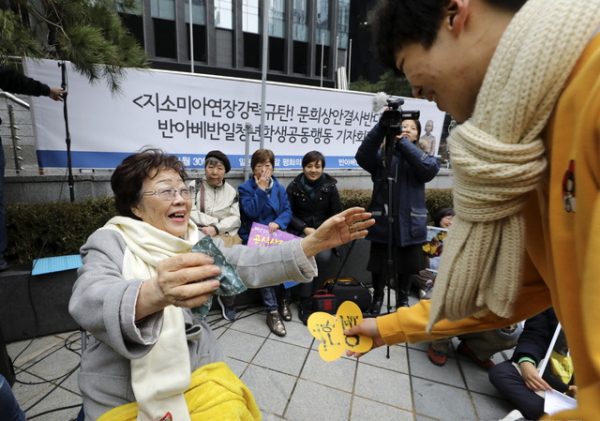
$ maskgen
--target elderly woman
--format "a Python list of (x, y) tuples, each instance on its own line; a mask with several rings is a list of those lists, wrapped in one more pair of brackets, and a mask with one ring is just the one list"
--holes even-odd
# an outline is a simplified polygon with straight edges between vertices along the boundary
[[(325, 157), (319, 151), (311, 151), (304, 155), (302, 162), (303, 171), (288, 185), (287, 192), (293, 214), (288, 231), (302, 237), (311, 234), (326, 220), (342, 210), (339, 192), (336, 186), (337, 180), (324, 172), (325, 164)], [(312, 282), (299, 285), (300, 304), (299, 309), (299, 318), (305, 325), (310, 314), (310, 297), (322, 286), (323, 280), (315, 278)], [(327, 249), (315, 256), (319, 270), (329, 264), (332, 254), (332, 249)]]
[[(260, 417), (260, 413), (249, 391), (222, 361), (223, 354), (207, 322), (194, 320), (190, 308), (203, 305), (220, 285), (214, 278), (221, 272), (209, 255), (189, 252), (203, 235), (190, 219), (193, 194), (185, 184), (186, 176), (183, 164), (176, 157), (151, 149), (129, 156), (117, 167), (111, 179), (111, 183), (119, 216), (113, 218), (102, 228), (93, 233), (81, 250), (83, 260), (69, 306), (70, 313), (79, 324), (92, 335), (89, 345), (82, 356), (79, 380), (86, 420), (108, 419), (115, 420), (188, 420), (205, 419), (252, 420)], [(364, 210), (355, 208), (332, 218), (311, 236), (271, 248), (223, 247), (222, 241), (216, 240), (227, 260), (235, 267), (246, 286), (253, 288), (289, 280), (307, 283), (315, 274), (314, 255), (323, 250), (365, 235), (364, 229), (372, 224)]]
[[(204, 178), (191, 181), (188, 185), (194, 188), (196, 192), (191, 211), (191, 218), (203, 234), (223, 239), (226, 248), (243, 242), (237, 233), (241, 223), (237, 191), (224, 180), (225, 176), (231, 169), (231, 165), (227, 155), (217, 150), (207, 152), (205, 159), (205, 173)], [(236, 317), (236, 311), (234, 307), (235, 296), (222, 296), (218, 295), (217, 300), (222, 310), (222, 315), (226, 320), (233, 321)]]
[[(271, 234), (279, 229), (286, 230), (292, 218), (292, 213), (285, 187), (281, 185), (273, 174), (275, 159), (273, 152), (268, 149), (259, 149), (251, 156), (251, 168), (254, 176), (238, 187), (240, 203), (242, 224), (239, 232), (244, 244), (247, 244), (250, 231), (253, 221), (268, 226)], [(282, 279), (277, 286), (271, 286), (260, 289), (267, 316), (266, 322), (270, 330), (279, 337), (287, 334), (283, 320), (291, 321), (292, 315), (289, 305), (289, 291), (284, 288)]]

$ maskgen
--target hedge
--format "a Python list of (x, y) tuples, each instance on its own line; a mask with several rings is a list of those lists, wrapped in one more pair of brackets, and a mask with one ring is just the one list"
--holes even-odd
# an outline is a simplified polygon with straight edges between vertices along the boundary
[[(102, 226), (112, 217), (116, 215), (113, 197), (107, 197), (96, 199), (88, 199), (78, 202), (30, 203), (6, 204), (6, 220), (8, 236), (8, 246), (5, 256), (10, 263), (29, 263), (38, 258), (78, 254), (80, 246), (84, 244), (89, 235)], [(452, 198), (451, 189), (427, 189), (426, 194), (426, 205), (430, 215), (434, 215), (436, 211), (444, 207), (452, 206)], [(360, 206), (368, 208), (371, 198), (371, 190), (353, 189), (342, 189), (340, 195), (343, 209), (355, 206)]]

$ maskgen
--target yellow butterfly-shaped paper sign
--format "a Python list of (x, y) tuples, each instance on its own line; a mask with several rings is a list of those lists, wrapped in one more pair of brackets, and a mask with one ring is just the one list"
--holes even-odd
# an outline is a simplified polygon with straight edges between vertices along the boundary
[(366, 352), (370, 350), (373, 342), (372, 338), (365, 335), (359, 335), (347, 336), (342, 332), (361, 323), (363, 319), (362, 313), (359, 307), (352, 301), (345, 301), (339, 306), (335, 316), (324, 312), (318, 312), (312, 313), (307, 322), (307, 326), (311, 334), (318, 340), (322, 341), (319, 347), (319, 354), (324, 361), (333, 361), (342, 356), (347, 349), (360, 353)]

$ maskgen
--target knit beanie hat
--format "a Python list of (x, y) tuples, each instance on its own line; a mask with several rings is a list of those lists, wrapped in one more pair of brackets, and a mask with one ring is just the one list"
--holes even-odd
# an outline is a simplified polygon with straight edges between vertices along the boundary
[(208, 152), (205, 157), (205, 165), (206, 167), (206, 163), (209, 159), (210, 158), (214, 158), (220, 160), (223, 164), (225, 168), (225, 172), (228, 173), (232, 167), (228, 158), (225, 154), (218, 150), (214, 150), (209, 152)]

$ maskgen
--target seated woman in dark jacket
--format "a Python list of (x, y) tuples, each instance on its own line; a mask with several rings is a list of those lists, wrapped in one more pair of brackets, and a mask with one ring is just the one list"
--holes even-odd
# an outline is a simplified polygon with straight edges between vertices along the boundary
[[(337, 180), (323, 172), (325, 165), (325, 159), (321, 152), (311, 151), (304, 156), (302, 162), (303, 172), (296, 177), (287, 187), (287, 193), (293, 214), (288, 231), (302, 237), (313, 233), (326, 219), (342, 211), (339, 192), (336, 186)], [(312, 282), (299, 285), (300, 295), (299, 318), (305, 325), (309, 315), (310, 298), (322, 285), (323, 279), (316, 277)], [(332, 249), (326, 249), (315, 257), (320, 274), (325, 265), (331, 260)]]

